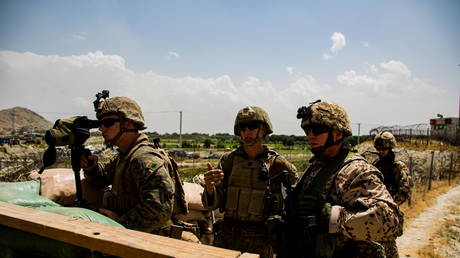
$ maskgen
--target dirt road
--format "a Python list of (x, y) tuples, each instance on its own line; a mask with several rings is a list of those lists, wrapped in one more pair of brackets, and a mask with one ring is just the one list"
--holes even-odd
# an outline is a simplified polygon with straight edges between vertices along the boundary
[(419, 257), (417, 251), (430, 243), (430, 239), (434, 236), (435, 232), (439, 230), (448, 214), (449, 208), (460, 205), (460, 185), (457, 185), (448, 192), (437, 197), (437, 203), (431, 207), (427, 209), (416, 218), (409, 223), (403, 235), (397, 239), (397, 244), (399, 251), (400, 257)]

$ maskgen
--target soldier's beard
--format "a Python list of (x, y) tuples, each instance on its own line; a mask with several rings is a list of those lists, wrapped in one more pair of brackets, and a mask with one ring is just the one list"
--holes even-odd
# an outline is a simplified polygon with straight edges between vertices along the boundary
[(104, 138), (104, 144), (107, 146), (105, 147), (111, 148), (115, 146), (118, 141), (121, 137), (121, 135), (124, 133), (120, 130), (117, 135), (112, 138), (113, 139), (108, 139)]
[(251, 147), (256, 145), (260, 143), (261, 143), (263, 138), (259, 136), (255, 137), (257, 138), (249, 138), (243, 139), (243, 143), (245, 147), (246, 146)]

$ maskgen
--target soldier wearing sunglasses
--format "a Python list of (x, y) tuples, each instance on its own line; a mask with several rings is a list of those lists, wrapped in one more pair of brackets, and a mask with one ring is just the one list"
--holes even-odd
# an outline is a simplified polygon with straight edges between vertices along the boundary
[[(407, 166), (401, 160), (395, 160), (395, 154), (393, 150), (396, 146), (396, 140), (393, 134), (387, 131), (383, 131), (376, 135), (374, 139), (374, 146), (378, 152), (379, 158), (372, 163), (382, 172), (384, 178), (383, 182), (397, 204), (400, 205), (406, 201), (409, 197), (411, 192), (410, 183), (410, 179)], [(398, 251), (395, 239), (383, 242), (379, 242), (385, 247), (387, 257), (398, 257)]]
[(306, 135), (308, 143), (314, 156), (300, 181), (288, 197), (286, 208), (286, 217), (287, 221), (285, 247), (281, 257), (384, 257), (384, 248), (375, 241), (389, 240), (394, 236), (402, 233), (402, 214), (384, 185), (381, 172), (366, 161), (363, 157), (351, 155), (349, 147), (344, 143), (345, 138), (352, 135), (349, 119), (345, 110), (336, 103), (316, 101), (307, 106), (299, 108), (297, 118), (302, 120), (300, 124)]
[[(98, 162), (98, 157), (94, 155), (83, 157), (80, 162), (85, 174), (85, 178), (91, 183), (104, 187), (110, 186), (109, 190), (105, 192), (103, 199), (103, 208), (99, 209), (99, 212), (111, 218), (130, 229), (167, 236), (172, 236), (172, 224), (171, 217), (173, 212), (173, 208), (177, 208), (177, 212), (185, 214), (187, 210), (184, 202), (176, 201), (175, 196), (181, 191), (181, 182), (172, 162), (164, 152), (151, 144), (145, 134), (140, 134), (141, 130), (146, 129), (144, 120), (140, 106), (134, 100), (124, 97), (114, 97), (101, 102), (96, 110), (96, 115), (100, 123), (99, 129), (104, 139), (104, 143), (109, 147), (117, 147), (118, 154), (104, 162)], [(195, 236), (191, 241), (199, 242)], [(184, 233), (184, 237), (192, 238)]]
[(214, 170), (208, 163), (208, 170), (205, 174), (205, 191), (201, 199), (205, 207), (213, 210), (219, 208), (224, 214), (224, 218), (219, 225), (214, 226), (217, 230), (214, 245), (219, 247), (260, 254), (261, 257), (273, 257), (274, 253), (269, 222), (281, 214), (284, 200), (282, 192), (283, 188), (289, 187), (297, 181), (296, 168), (283, 157), (263, 144), (266, 136), (272, 132), (272, 125), (267, 113), (260, 107), (251, 106), (241, 109), (237, 114), (234, 125), (234, 134), (240, 137), (242, 144), (234, 151), (223, 156)]

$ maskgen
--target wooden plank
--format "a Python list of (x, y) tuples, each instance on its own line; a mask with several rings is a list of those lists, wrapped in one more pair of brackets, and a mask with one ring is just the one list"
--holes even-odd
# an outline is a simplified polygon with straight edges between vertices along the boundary
[[(237, 251), (214, 247), (206, 245), (197, 244), (160, 236), (132, 230), (120, 228), (77, 219), (61, 215), (33, 209), (2, 202), (0, 202), (0, 224), (13, 228), (75, 245), (108, 254), (123, 257), (240, 257), (241, 253)], [(258, 257), (258, 255), (243, 253), (245, 258), (253, 258)]]

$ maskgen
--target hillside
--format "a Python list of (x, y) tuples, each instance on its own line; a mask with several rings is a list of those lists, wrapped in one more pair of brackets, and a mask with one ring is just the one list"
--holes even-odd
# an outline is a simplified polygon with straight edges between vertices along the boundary
[(10, 134), (13, 129), (13, 125), (16, 131), (35, 131), (46, 130), (52, 127), (53, 124), (38, 114), (26, 108), (20, 107), (13, 107), (15, 108), (0, 110), (0, 134)]

